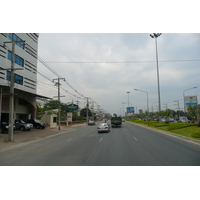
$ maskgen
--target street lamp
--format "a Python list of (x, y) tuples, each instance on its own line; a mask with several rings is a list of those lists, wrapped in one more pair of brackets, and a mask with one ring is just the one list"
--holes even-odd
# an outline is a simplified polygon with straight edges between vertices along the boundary
[(153, 104), (157, 103), (159, 102), (155, 102), (153, 103), (152, 104), (152, 112), (154, 112)]
[[(128, 108), (129, 106), (129, 93), (131, 92), (127, 92), (128, 96)], [(127, 111), (127, 116), (128, 114), (128, 109)]]
[[(123, 111), (122, 111), (124, 115), (124, 108), (123, 104), (126, 104), (126, 102), (122, 102), (122, 107)], [(122, 116), (123, 118), (123, 115)]]
[(197, 86), (190, 88), (183, 91), (183, 95), (184, 105), (184, 112), (186, 112), (185, 105), (185, 94), (184, 93), (185, 91), (197, 88)]
[(179, 100), (173, 102), (177, 102), (178, 104), (179, 116), (180, 119), (180, 109), (179, 104)]
[[(159, 113), (161, 111), (161, 107), (160, 96), (160, 90), (159, 77), (159, 73), (158, 62), (158, 58), (157, 43), (157, 38), (162, 34), (160, 33), (154, 33), (149, 35), (151, 36), (149, 37), (155, 38), (156, 51), (156, 55), (157, 69), (157, 74), (158, 88), (158, 95), (159, 109)], [(160, 122), (160, 118), (159, 116), (159, 120)]]
[(137, 89), (135, 89), (133, 90), (144, 92), (147, 94), (147, 110), (149, 114), (149, 109), (148, 96), (148, 92), (146, 91), (141, 90)]

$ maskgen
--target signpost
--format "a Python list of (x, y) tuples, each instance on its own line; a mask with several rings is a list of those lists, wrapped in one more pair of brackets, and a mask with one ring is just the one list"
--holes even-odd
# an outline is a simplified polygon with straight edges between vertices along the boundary
[(70, 104), (68, 105), (67, 106), (68, 110), (72, 112), (78, 110), (79, 106), (78, 108), (78, 105), (74, 104)]
[(67, 113), (67, 121), (72, 121), (72, 113)]
[(72, 113), (67, 113), (67, 123), (66, 121), (67, 125), (68, 127), (68, 122), (72, 122)]
[(134, 107), (127, 107), (127, 113), (134, 113)]

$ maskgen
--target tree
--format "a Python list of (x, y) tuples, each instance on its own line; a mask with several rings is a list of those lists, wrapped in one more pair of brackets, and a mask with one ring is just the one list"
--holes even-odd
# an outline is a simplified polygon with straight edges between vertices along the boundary
[[(87, 116), (87, 108), (83, 108), (82, 110), (81, 108), (80, 115), (81, 116), (86, 118)], [(92, 115), (92, 113), (90, 109), (88, 107), (88, 116), (91, 117)]]
[(197, 105), (190, 105), (187, 107), (188, 113), (192, 118), (194, 120), (198, 120), (199, 123), (200, 121), (200, 107)]
[(44, 105), (44, 109), (47, 111), (48, 110), (58, 109), (58, 100), (52, 100), (50, 101)]
[(173, 110), (167, 109), (166, 108), (165, 113), (166, 118), (172, 117), (173, 115)]
[(42, 103), (38, 102), (36, 102), (36, 114), (37, 118), (41, 118), (41, 117), (44, 113), (44, 109), (42, 105)]
[[(47, 111), (48, 114), (56, 114), (58, 113), (56, 110), (56, 112), (52, 110), (58, 109), (58, 100), (52, 100), (50, 101), (44, 105), (44, 111)], [(66, 112), (68, 112), (67, 107), (67, 105), (63, 103), (60, 103), (60, 113), (61, 119), (65, 119), (66, 117)]]

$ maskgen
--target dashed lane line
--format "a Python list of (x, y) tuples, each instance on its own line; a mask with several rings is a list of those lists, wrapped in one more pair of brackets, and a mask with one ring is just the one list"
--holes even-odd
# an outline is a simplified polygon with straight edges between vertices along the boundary
[(134, 135), (133, 138), (137, 141), (138, 141), (136, 137), (135, 139)]

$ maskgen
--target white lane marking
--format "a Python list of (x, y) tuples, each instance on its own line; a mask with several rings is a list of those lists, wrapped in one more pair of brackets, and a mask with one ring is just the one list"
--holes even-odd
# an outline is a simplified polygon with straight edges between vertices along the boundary
[(103, 139), (103, 137), (102, 137), (99, 142), (101, 142)]
[(72, 140), (72, 138), (71, 138), (66, 141), (68, 141)]
[(133, 137), (137, 142), (137, 137), (136, 139), (133, 135)]

